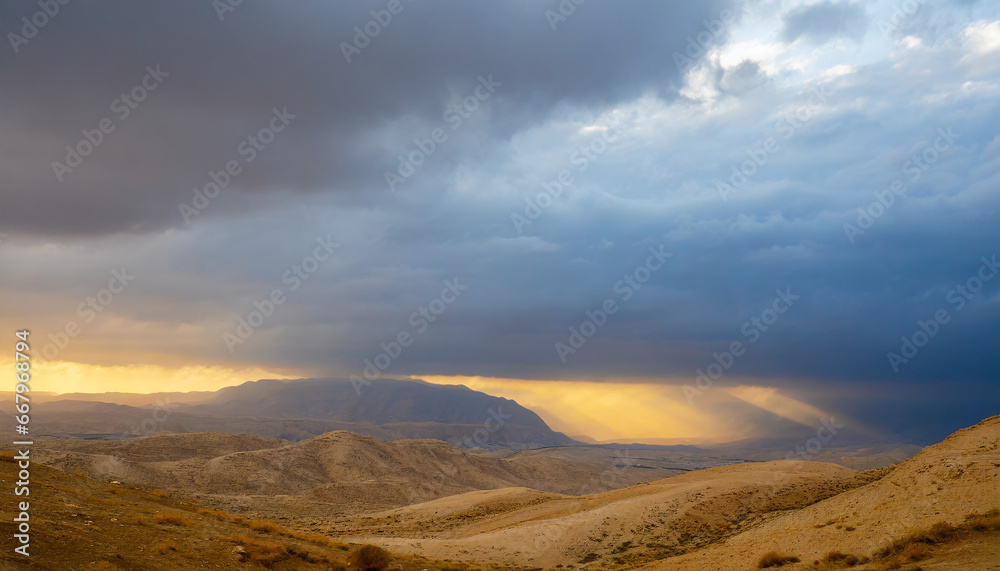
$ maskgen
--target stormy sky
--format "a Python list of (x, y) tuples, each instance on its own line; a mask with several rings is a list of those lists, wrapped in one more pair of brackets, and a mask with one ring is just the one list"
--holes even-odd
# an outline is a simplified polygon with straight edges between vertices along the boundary
[[(0, 88), (0, 257), (3, 330), (29, 329), (48, 390), (161, 390), (147, 372), (156, 369), (183, 391), (270, 376), (424, 375), (562, 381), (656, 385), (683, 402), (691, 390), (760, 386), (881, 430), (920, 441), (939, 437), (999, 411), (1000, 271), (1000, 5), (994, 2), (531, 2), (375, 1), (369, 2), (79, 2), (44, 9), (33, 2), (2, 3)], [(105, 384), (112, 370), (132, 385)], [(714, 370), (711, 387), (695, 379)]]

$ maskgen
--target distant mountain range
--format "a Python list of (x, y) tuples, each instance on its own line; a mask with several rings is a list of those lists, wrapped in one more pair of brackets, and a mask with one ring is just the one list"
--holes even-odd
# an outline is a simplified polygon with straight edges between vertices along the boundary
[(385, 441), (401, 439), (440, 439), (457, 446), (492, 448), (531, 448), (578, 444), (573, 439), (553, 430), (535, 413), (512, 400), (492, 396), (457, 385), (439, 385), (417, 380), (380, 379), (357, 389), (348, 379), (301, 379), (297, 380), (258, 380), (212, 392), (148, 394), (107, 393), (103, 395), (49, 395), (38, 400), (42, 405), (33, 410), (33, 422), (42, 435), (108, 439), (143, 435), (155, 432), (201, 432), (208, 431), (252, 434), (298, 441), (336, 430), (347, 430)]

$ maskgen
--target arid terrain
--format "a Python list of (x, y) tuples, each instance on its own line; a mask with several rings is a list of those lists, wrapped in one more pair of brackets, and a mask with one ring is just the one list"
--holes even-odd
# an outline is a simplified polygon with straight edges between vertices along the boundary
[[(49, 569), (69, 568), (62, 544), (87, 555), (72, 568), (155, 569), (195, 567), (194, 560), (216, 568), (266, 567), (296, 569), (344, 566), (355, 545), (374, 544), (388, 549), (404, 569), (419, 568), (755, 569), (768, 553), (785, 569), (998, 569), (1000, 538), (1000, 415), (960, 431), (899, 464), (862, 471), (827, 462), (785, 460), (736, 463), (692, 470), (680, 452), (674, 459), (591, 448), (582, 453), (562, 448), (509, 452), (460, 449), (433, 439), (384, 442), (341, 430), (298, 442), (254, 436), (210, 433), (172, 434), (120, 441), (54, 439), (36, 447), (40, 487), (34, 550)], [(265, 543), (274, 557), (246, 555), (240, 541)], [(13, 477), (13, 462), (3, 462), (5, 481)], [(2, 513), (3, 526), (11, 527), (12, 512)], [(180, 525), (163, 519), (180, 512)], [(129, 527), (127, 534), (110, 532), (114, 527)]]

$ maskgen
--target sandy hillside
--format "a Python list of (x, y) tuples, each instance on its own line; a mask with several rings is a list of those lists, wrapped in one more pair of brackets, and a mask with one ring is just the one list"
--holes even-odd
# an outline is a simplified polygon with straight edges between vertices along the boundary
[(373, 517), (342, 522), (330, 533), (366, 528), (387, 530), (389, 534), (344, 535), (352, 540), (372, 541), (398, 551), (420, 554), (434, 553), (437, 558), (488, 561), (503, 565), (548, 566), (578, 564), (589, 561), (635, 563), (672, 555), (682, 549), (709, 543), (775, 511), (816, 502), (817, 497), (859, 485), (853, 470), (838, 465), (812, 462), (799, 465), (789, 460), (718, 467), (604, 493), (578, 497), (543, 496), (532, 490), (502, 490), (447, 498), (377, 514)]
[[(924, 529), (941, 520), (954, 524), (961, 523), (967, 515), (1000, 507), (1000, 416), (994, 416), (972, 427), (960, 430), (939, 443), (928, 447), (900, 465), (885, 478), (775, 519), (738, 535), (723, 543), (698, 552), (652, 564), (648, 569), (752, 569), (763, 553), (774, 549), (800, 558), (803, 562), (782, 569), (805, 568), (831, 550), (838, 550), (844, 553), (869, 556), (889, 541), (915, 529)], [(994, 543), (994, 555), (1000, 554)]]
[(616, 469), (614, 457), (581, 459), (566, 455), (515, 454), (505, 457), (455, 447), (438, 440), (402, 440), (385, 443), (346, 431), (337, 431), (295, 443), (273, 438), (217, 433), (170, 434), (124, 441), (47, 440), (39, 447), (38, 460), (70, 472), (79, 472), (95, 477), (172, 490), (213, 501), (223, 507), (262, 513), (275, 517), (325, 518), (402, 506), (476, 490), (523, 487), (558, 493), (577, 494), (620, 487), (683, 472), (663, 466), (628, 470)]
[[(647, 565), (647, 569), (754, 569), (763, 553), (775, 549), (802, 560), (782, 569), (805, 569), (832, 550), (867, 557), (893, 539), (943, 520), (960, 525), (968, 515), (1000, 507), (1000, 459), (997, 448), (1000, 437), (1000, 416), (956, 433), (896, 467), (859, 472), (838, 465), (816, 462), (779, 461), (722, 466), (599, 494), (576, 497), (557, 496), (526, 489), (508, 489), (464, 494), (334, 523), (323, 530), (349, 539), (372, 541), (399, 551), (440, 558), (491, 562), (498, 565), (604, 567)], [(944, 547), (974, 561), (989, 555), (989, 540), (977, 535), (968, 545)]]

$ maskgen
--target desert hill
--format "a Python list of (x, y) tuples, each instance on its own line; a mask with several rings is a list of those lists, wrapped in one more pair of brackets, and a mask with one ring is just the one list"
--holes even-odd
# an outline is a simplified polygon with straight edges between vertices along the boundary
[[(718, 467), (598, 494), (579, 497), (544, 496), (530, 490), (501, 490), (442, 499), (342, 522), (328, 531), (346, 538), (369, 540), (404, 552), (515, 565), (554, 566), (571, 564), (584, 567), (646, 564), (647, 569), (754, 569), (765, 552), (775, 550), (801, 560), (783, 568), (804, 570), (834, 551), (858, 558), (870, 557), (892, 540), (943, 521), (959, 527), (969, 516), (1000, 508), (1000, 417), (992, 417), (973, 427), (963, 429), (894, 468), (855, 473), (846, 467), (816, 462), (775, 461)], [(978, 548), (948, 556), (975, 562), (992, 555), (996, 561), (998, 535), (976, 537)], [(945, 568), (986, 568), (978, 564)]]
[[(30, 559), (13, 552), (15, 544), (14, 501), (0, 503), (0, 568), (6, 571), (138, 571), (170, 571), (207, 568), (216, 569), (315, 571), (350, 568), (349, 564), (358, 547), (333, 541), (326, 537), (285, 528), (270, 521), (250, 519), (198, 505), (189, 498), (176, 497), (163, 491), (92, 479), (32, 464)], [(391, 556), (392, 569), (407, 571), (440, 571), (452, 567), (444, 562), (404, 556)], [(0, 451), (0, 484), (10, 489), (19, 469), (10, 451)], [(470, 571), (491, 569), (485, 566), (462, 566)]]
[(119, 480), (126, 483), (170, 489), (211, 498), (234, 509), (265, 510), (275, 516), (284, 513), (330, 515), (400, 506), (475, 490), (523, 487), (558, 493), (578, 494), (597, 489), (606, 489), (669, 476), (684, 471), (662, 465), (633, 470), (626, 476), (602, 477), (602, 473), (615, 465), (597, 459), (529, 451), (504, 456), (459, 448), (438, 440), (401, 440), (384, 443), (372, 438), (342, 430), (295, 443), (278, 439), (219, 433), (167, 434), (143, 438), (111, 441), (101, 440), (50, 439), (37, 449), (38, 460), (69, 472), (79, 472), (98, 478)]
[[(824, 553), (835, 549), (846, 554), (870, 555), (889, 540), (916, 529), (927, 529), (941, 520), (955, 525), (963, 522), (968, 515), (1000, 508), (1000, 416), (993, 416), (974, 426), (957, 431), (940, 443), (926, 447), (918, 454), (903, 462), (884, 478), (773, 520), (733, 538), (725, 544), (652, 565), (649, 569), (681, 569), (721, 567), (736, 569), (751, 569), (763, 552), (775, 549), (799, 557), (804, 563), (820, 559)], [(1000, 555), (1000, 548), (994, 544), (994, 555)]]
[[(788, 460), (710, 468), (644, 484), (580, 497), (540, 495), (532, 490), (502, 490), (442, 499), (372, 515), (369, 521), (357, 518), (342, 523), (328, 532), (353, 541), (369, 541), (406, 553), (435, 553), (442, 557), (490, 561), (501, 565), (549, 567), (572, 564), (635, 564), (670, 556), (687, 549), (708, 544), (759, 521), (761, 514), (807, 505), (822, 497), (862, 484), (853, 470), (837, 465), (811, 462), (803, 468)], [(356, 533), (365, 529), (382, 529), (390, 534)]]
[[(766, 553), (784, 569), (895, 569), (919, 561), (921, 569), (996, 569), (1000, 531), (1000, 415), (957, 432), (896, 466), (859, 472), (837, 464), (809, 461), (746, 462), (684, 471), (664, 466), (695, 451), (676, 451), (671, 458), (654, 457), (650, 448), (608, 458), (603, 447), (573, 447), (513, 451), (461, 449), (436, 440), (383, 441), (343, 431), (297, 442), (247, 435), (217, 434), (170, 434), (119, 441), (48, 439), (37, 442), (34, 461), (48, 463), (40, 473), (58, 481), (68, 471), (94, 476), (57, 489), (63, 502), (84, 514), (99, 512), (107, 523), (115, 509), (128, 515), (133, 504), (106, 499), (118, 479), (123, 490), (144, 486), (168, 487), (169, 497), (186, 498), (171, 505), (171, 510), (205, 505), (240, 515), (222, 518), (229, 523), (245, 518), (275, 520), (290, 530), (284, 536), (314, 538), (313, 546), (371, 542), (389, 548), (402, 561), (450, 560), (449, 568), (554, 568), (560, 566), (593, 569), (755, 569)], [(83, 533), (106, 561), (121, 555), (116, 538), (67, 520), (69, 507), (49, 506), (59, 516), (47, 520), (64, 534)], [(271, 568), (296, 568), (298, 547), (286, 548), (283, 562)], [(185, 554), (211, 548), (186, 535)], [(604, 491), (586, 493), (596, 479)]]

